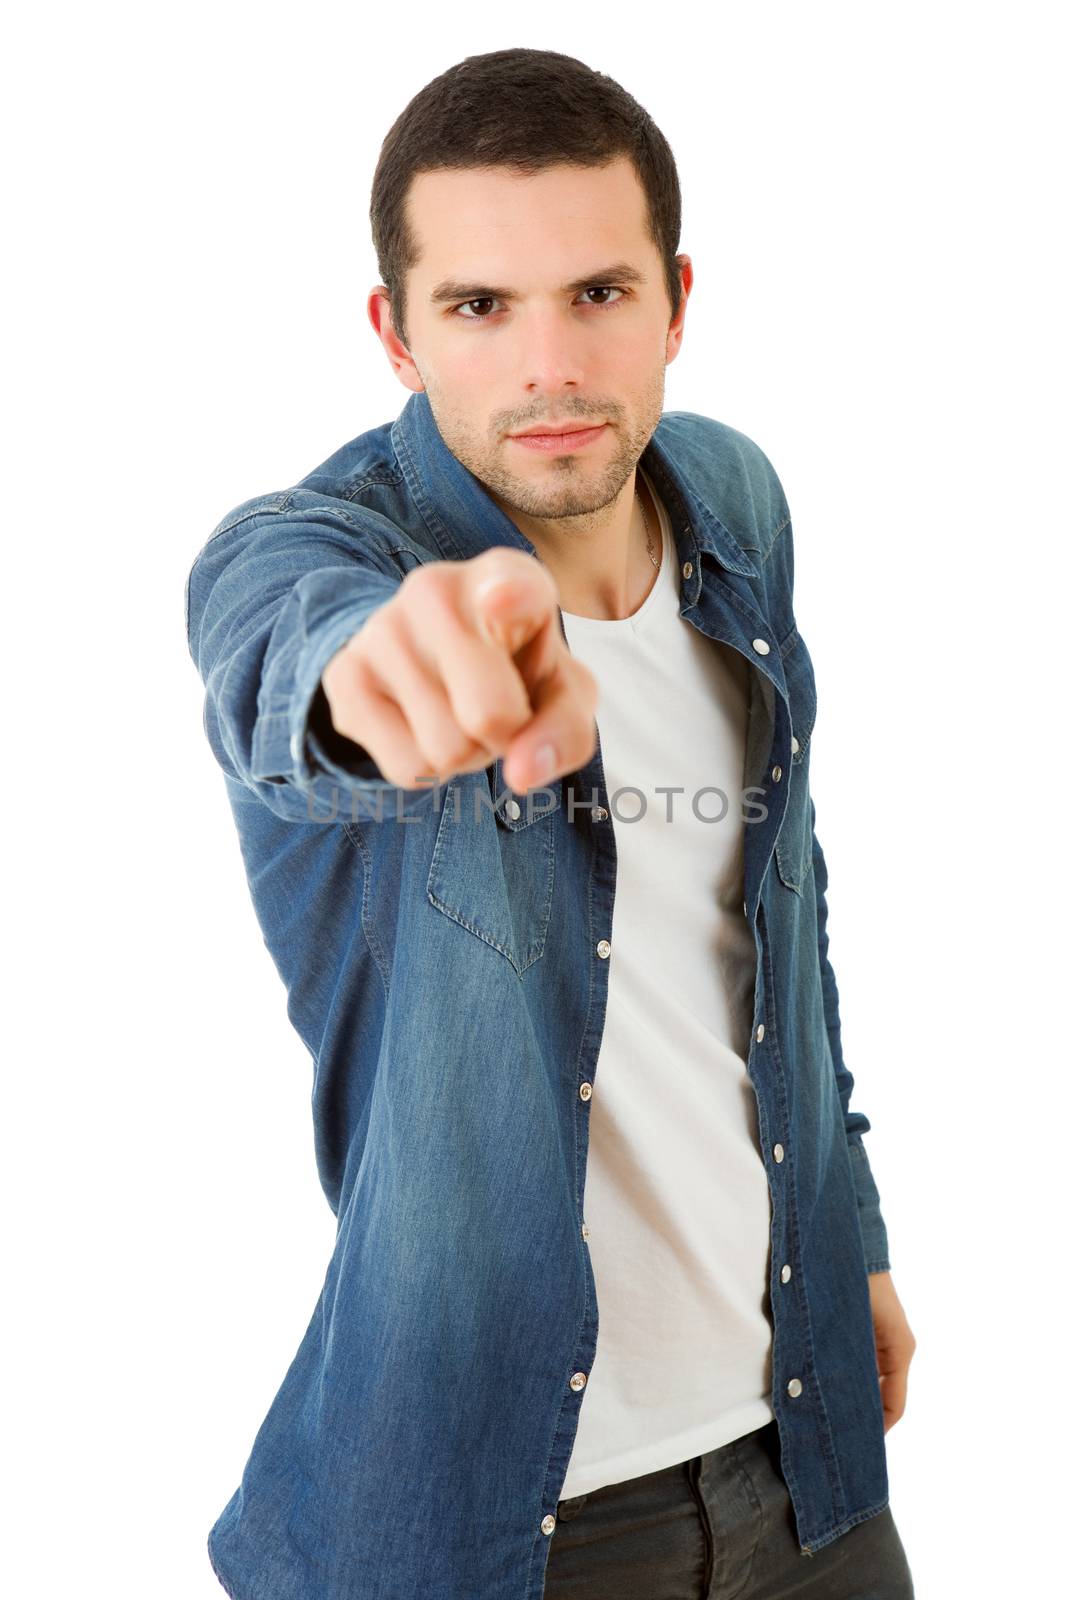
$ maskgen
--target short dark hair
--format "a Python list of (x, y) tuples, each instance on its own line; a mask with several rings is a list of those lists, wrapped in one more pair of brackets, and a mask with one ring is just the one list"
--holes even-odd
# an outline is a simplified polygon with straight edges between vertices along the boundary
[(680, 184), (671, 147), (649, 114), (614, 79), (563, 53), (526, 48), (512, 48), (464, 58), (424, 86), (399, 115), (383, 141), (372, 184), (370, 210), (371, 230), (381, 281), (389, 293), (392, 326), (406, 347), (406, 274), (420, 259), (405, 207), (410, 184), (419, 172), (501, 166), (529, 175), (558, 164), (596, 168), (622, 156), (630, 158), (646, 196), (646, 226), (661, 255), (673, 322), (681, 303), (681, 270), (676, 258), (681, 228)]

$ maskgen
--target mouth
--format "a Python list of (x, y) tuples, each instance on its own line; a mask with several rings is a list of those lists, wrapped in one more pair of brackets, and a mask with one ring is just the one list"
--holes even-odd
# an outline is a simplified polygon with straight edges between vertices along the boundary
[(509, 436), (510, 441), (524, 447), (554, 454), (571, 453), (595, 442), (606, 431), (607, 423), (591, 428), (581, 428), (564, 432), (544, 433), (527, 433)]

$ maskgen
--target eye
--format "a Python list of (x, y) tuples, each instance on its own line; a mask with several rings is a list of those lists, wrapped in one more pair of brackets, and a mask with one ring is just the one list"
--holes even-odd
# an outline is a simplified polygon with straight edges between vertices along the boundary
[[(583, 293), (597, 293), (605, 291), (623, 296), (625, 291), (615, 286), (603, 285), (596, 285), (584, 290)], [(618, 303), (617, 301), (597, 301), (595, 304), (606, 308)]]
[(471, 300), (452, 308), (450, 314), (456, 316), (460, 316), (460, 320), (485, 320), (484, 317), (476, 316), (465, 317), (461, 315), (465, 306), (490, 305), (495, 297), (482, 297), (477, 299)]
[[(485, 296), (464, 302), (450, 309), (450, 315), (456, 316), (463, 320), (487, 320), (487, 315), (463, 315), (464, 307), (485, 306), (493, 305), (496, 296)], [(582, 291), (583, 294), (608, 292), (624, 298), (626, 292), (617, 286), (603, 285), (593, 285)], [(596, 308), (611, 309), (620, 302), (617, 300), (592, 302)]]

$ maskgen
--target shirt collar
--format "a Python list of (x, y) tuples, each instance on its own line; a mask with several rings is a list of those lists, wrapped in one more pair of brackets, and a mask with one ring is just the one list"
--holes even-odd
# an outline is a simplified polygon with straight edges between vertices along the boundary
[[(452, 453), (440, 434), (425, 390), (413, 393), (390, 430), (393, 449), (420, 513), (447, 559), (466, 559), (496, 545), (510, 545), (536, 555), (535, 547), (498, 506), (481, 483)], [(639, 460), (668, 508), (681, 565), (699, 553), (708, 555), (727, 571), (751, 577), (759, 574), (757, 566), (702, 497), (670, 443), (670, 414), (663, 415)]]

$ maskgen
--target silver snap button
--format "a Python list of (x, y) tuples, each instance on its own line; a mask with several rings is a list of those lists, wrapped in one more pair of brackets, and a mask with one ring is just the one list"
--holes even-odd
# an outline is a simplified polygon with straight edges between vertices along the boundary
[(762, 655), (767, 655), (770, 651), (770, 646), (767, 641), (761, 638), (756, 638), (751, 641), (753, 649), (758, 653)]
[(581, 1391), (586, 1385), (587, 1379), (587, 1375), (579, 1371), (573, 1375), (569, 1381), (571, 1389), (575, 1391)]
[(756, 1029), (756, 1042), (762, 1042), (765, 1034), (765, 1024), (759, 1023)]
[(603, 959), (608, 957), (611, 951), (611, 944), (607, 939), (601, 939), (596, 946), (598, 956)]
[(794, 1378), (789, 1381), (787, 1388), (788, 1392), (791, 1397), (798, 1397), (802, 1392), (803, 1386), (801, 1380)]
[(518, 803), (513, 799), (509, 798), (506, 803), (505, 809), (509, 817), (513, 820), (518, 819), (521, 813), (521, 809)]
[(547, 1535), (553, 1533), (556, 1523), (556, 1519), (552, 1514), (548, 1514), (543, 1519), (541, 1523), (541, 1531)]
[(686, 561), (683, 567), (683, 577), (687, 580), (692, 576), (693, 566), (691, 562)]
[(784, 1148), (781, 1143), (776, 1143), (773, 1148), (772, 1154), (776, 1163), (781, 1163), (784, 1159)]
[(579, 1091), (579, 1095), (582, 1100), (587, 1102), (591, 1098), (592, 1092), (592, 1086), (588, 1081), (584, 1081), (580, 1086)]
[(783, 1283), (785, 1283), (789, 1281), (791, 1277), (791, 1265), (787, 1263), (782, 1266), (780, 1273), (780, 1278)]

